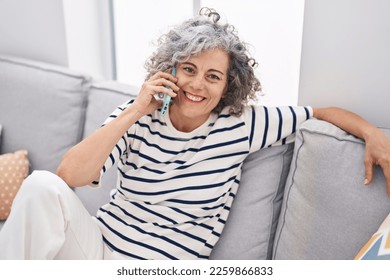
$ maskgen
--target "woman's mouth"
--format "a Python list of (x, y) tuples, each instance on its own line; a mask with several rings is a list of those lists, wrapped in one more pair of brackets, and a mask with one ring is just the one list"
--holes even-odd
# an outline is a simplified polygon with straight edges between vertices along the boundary
[(185, 95), (186, 99), (192, 102), (198, 103), (203, 101), (205, 98), (201, 96), (194, 95), (187, 92), (184, 92), (184, 97)]

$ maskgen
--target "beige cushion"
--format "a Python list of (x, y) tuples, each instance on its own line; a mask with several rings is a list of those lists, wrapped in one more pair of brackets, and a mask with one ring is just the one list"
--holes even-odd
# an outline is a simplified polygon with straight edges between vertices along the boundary
[(26, 150), (21, 150), (14, 153), (9, 153), (0, 155), (0, 220), (4, 220), (8, 217), (13, 200), (21, 185), (23, 181), (27, 176), (29, 172), (29, 163)]

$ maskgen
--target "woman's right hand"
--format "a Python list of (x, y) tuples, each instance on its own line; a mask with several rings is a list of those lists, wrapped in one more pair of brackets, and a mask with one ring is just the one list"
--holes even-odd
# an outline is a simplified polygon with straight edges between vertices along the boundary
[[(153, 112), (162, 106), (162, 100), (156, 100), (154, 97), (155, 94), (162, 93), (170, 95), (173, 98), (177, 96), (176, 92), (180, 89), (175, 83), (177, 82), (177, 78), (170, 73), (166, 72), (157, 72), (148, 80), (144, 82), (139, 93), (137, 97), (132, 105), (140, 114), (144, 115), (149, 114)], [(166, 88), (166, 86), (170, 88)]]

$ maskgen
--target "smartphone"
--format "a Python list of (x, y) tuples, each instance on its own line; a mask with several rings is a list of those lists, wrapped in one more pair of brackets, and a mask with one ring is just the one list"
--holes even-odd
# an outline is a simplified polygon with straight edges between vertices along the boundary
[[(172, 97), (165, 93), (163, 99), (164, 97), (163, 103), (160, 114), (163, 115), (165, 115), (167, 112), (170, 104), (171, 98)], [(172, 70), (171, 74), (174, 76), (176, 76), (176, 67), (173, 67)], [(167, 86), (164, 86), (169, 89), (171, 89)]]

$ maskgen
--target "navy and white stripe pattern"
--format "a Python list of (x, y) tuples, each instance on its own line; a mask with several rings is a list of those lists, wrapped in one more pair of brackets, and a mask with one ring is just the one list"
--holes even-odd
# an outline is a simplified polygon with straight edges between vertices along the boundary
[[(160, 116), (159, 112), (144, 116), (137, 121), (120, 140), (102, 168), (101, 175), (117, 162), (119, 177), (116, 190), (109, 203), (99, 209), (97, 216), (106, 244), (113, 250), (130, 259), (207, 259), (221, 234), (239, 185), (242, 163), (249, 153), (274, 145), (281, 145), (292, 141), (298, 125), (312, 116), (312, 109), (308, 107), (284, 107), (270, 108), (260, 106), (246, 108), (241, 117), (235, 117), (228, 114), (228, 109), (223, 110), (220, 115), (212, 114), (207, 122), (190, 133), (178, 132), (171, 123), (168, 115)], [(122, 112), (131, 102), (121, 106), (106, 120), (105, 125)]]

